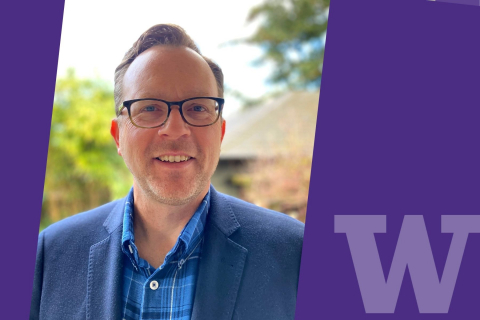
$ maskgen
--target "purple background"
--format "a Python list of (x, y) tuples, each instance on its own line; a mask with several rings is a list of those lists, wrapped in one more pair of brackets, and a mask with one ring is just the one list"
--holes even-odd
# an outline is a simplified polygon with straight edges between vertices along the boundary
[(3, 173), (2, 185), (1, 224), (1, 253), (0, 274), (4, 277), (1, 281), (0, 300), (2, 308), (0, 319), (28, 319), (41, 207), (53, 99), (64, 2), (59, 0), (51, 1), (3, 1), (0, 7), (3, 19), (0, 19), (1, 59), (0, 79), (1, 83), (1, 123), (0, 127), (1, 147), (1, 166)]
[(480, 0), (437, 0), (435, 1), (443, 2), (454, 3), (458, 4), (473, 5), (480, 6)]
[(400, 292), (395, 314), (365, 314), (346, 235), (334, 233), (333, 216), (344, 214), (387, 214), (387, 233), (375, 235), (384, 271), (388, 275), (403, 217), (407, 214), (424, 215), (438, 272), (442, 274), (452, 235), (440, 232), (440, 215), (445, 214), (480, 214), (480, 7), (416, 0), (388, 1), (332, 0), (330, 10), (325, 60), (321, 90), (308, 210), (297, 306), (296, 319), (480, 319), (480, 234), (470, 234), (448, 314), (419, 314), (410, 277), (407, 270)]
[[(478, 37), (480, 28), (480, 8), (419, 0), (385, 1), (333, 0), (331, 8), (315, 152), (297, 315), (297, 319), (337, 319), (402, 318), (477, 319), (480, 314), (480, 235), (470, 235), (448, 315), (419, 315), (408, 273), (401, 288), (396, 315), (365, 315), (345, 235), (333, 233), (333, 214), (387, 214), (387, 234), (377, 235), (384, 270), (388, 271), (403, 214), (424, 214), (439, 272), (443, 270), (451, 235), (440, 233), (440, 214), (480, 214), (479, 94), (480, 54)], [(4, 276), (0, 297), (3, 319), (28, 319), (39, 219), (63, 9), (63, 0), (46, 2), (30, 1), (2, 3), (1, 37), (2, 41), (1, 62), (2, 123), (0, 127), (3, 147), (1, 163), (4, 170), (2, 214), (2, 261), (0, 271)]]

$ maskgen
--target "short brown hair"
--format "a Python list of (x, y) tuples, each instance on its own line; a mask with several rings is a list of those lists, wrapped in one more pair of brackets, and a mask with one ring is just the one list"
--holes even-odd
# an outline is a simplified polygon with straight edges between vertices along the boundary
[(126, 72), (131, 63), (143, 52), (152, 47), (158, 45), (172, 46), (179, 47), (183, 46), (191, 49), (198, 53), (208, 64), (216, 80), (217, 88), (219, 97), (223, 97), (223, 73), (220, 67), (210, 59), (202, 55), (200, 51), (188, 34), (179, 26), (172, 24), (159, 24), (150, 28), (142, 34), (139, 38), (127, 52), (122, 61), (115, 70), (114, 83), (114, 91), (115, 109), (117, 116), (123, 102), (122, 99), (123, 79)]

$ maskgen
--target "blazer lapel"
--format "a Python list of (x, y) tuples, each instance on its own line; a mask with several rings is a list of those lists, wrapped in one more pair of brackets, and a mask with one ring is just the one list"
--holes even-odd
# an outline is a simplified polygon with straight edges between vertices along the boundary
[(104, 226), (109, 234), (107, 238), (91, 246), (90, 250), (88, 271), (87, 294), (87, 304), (86, 308), (87, 314), (87, 319), (121, 319), (122, 273), (123, 268), (122, 261), (121, 241), (122, 231), (122, 224), (124, 201), (120, 201), (118, 205), (114, 208), (104, 224)]
[(248, 251), (243, 247), (231, 240), (229, 236), (235, 232), (240, 226), (230, 206), (222, 195), (218, 194), (212, 186), (211, 189), (211, 199), (210, 210), (208, 214), (206, 227), (204, 233), (204, 241), (199, 269), (192, 315), (192, 320), (209, 320), (214, 319), (219, 320), (232, 319), (235, 304)]
[[(192, 315), (192, 320), (217, 320), (232, 319), (235, 304), (248, 251), (244, 248), (229, 238), (240, 226), (230, 206), (222, 195), (218, 194), (211, 186), (211, 202), (204, 234), (204, 241), (199, 269)], [(103, 225), (109, 234), (105, 239), (97, 243), (90, 248), (87, 291), (87, 319), (121, 319), (121, 303), (123, 259), (121, 248), (122, 225), (124, 201), (120, 201)]]

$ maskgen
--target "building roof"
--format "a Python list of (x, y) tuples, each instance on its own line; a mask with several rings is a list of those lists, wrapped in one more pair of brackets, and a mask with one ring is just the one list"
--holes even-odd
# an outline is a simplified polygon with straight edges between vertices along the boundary
[(312, 156), (318, 107), (319, 92), (305, 92), (295, 91), (288, 92), (261, 105), (244, 109), (227, 117), (226, 132), (222, 145), (220, 159), (227, 160), (237, 160), (253, 159), (261, 157), (272, 157), (284, 153), (301, 152)]

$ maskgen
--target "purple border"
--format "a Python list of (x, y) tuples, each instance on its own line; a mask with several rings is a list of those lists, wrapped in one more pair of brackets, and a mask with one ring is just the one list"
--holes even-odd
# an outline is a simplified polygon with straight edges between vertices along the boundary
[(480, 6), (480, 0), (436, 0), (434, 1), (440, 2), (444, 2), (457, 4), (472, 5), (476, 6)]
[(52, 1), (16, 1), (2, 2), (0, 26), (2, 43), (1, 56), (2, 66), (1, 75), (2, 99), (2, 122), (0, 135), (2, 139), (2, 153), (1, 166), (4, 170), (2, 214), (2, 263), (0, 263), (0, 272), (3, 276), (1, 293), (2, 319), (27, 319), (29, 314), (37, 238), (40, 218), (43, 187), (57, 64), (63, 14), (64, 0)]
[(404, 214), (424, 215), (437, 269), (442, 274), (452, 234), (440, 234), (440, 216), (450, 214), (480, 214), (480, 44), (478, 40), (480, 27), (480, 8), (417, 0), (390, 1), (378, 0), (365, 1), (345, 0), (331, 2), (324, 68), (321, 90), (308, 209), (297, 305), (296, 319), (480, 319), (480, 259), (478, 253), (480, 246), (480, 234), (470, 234), (448, 314), (419, 314), (409, 274), (405, 275), (394, 314), (365, 314), (346, 236), (334, 233), (333, 215), (387, 215), (387, 233), (375, 235), (384, 271), (388, 273)]
[[(348, 0), (332, 3), (317, 134), (312, 184), (297, 313), (297, 319), (310, 319), (315, 316), (331, 319), (344, 319), (344, 315), (354, 316), (358, 319), (387, 316), (363, 314), (357, 286), (344, 236), (333, 233), (333, 214), (350, 214), (383, 213), (388, 215), (391, 241), (379, 248), (380, 252), (391, 250), (398, 231), (399, 215), (412, 212), (425, 214), (428, 229), (438, 230), (437, 216), (442, 213), (480, 214), (478, 200), (479, 191), (478, 115), (479, 62), (478, 31), (480, 27), (480, 11), (465, 7), (455, 7), (418, 1), (375, 1), (363, 2)], [(3, 106), (16, 106), (19, 98), (29, 97), (33, 103), (22, 104), (22, 126), (13, 125), (11, 119), (18, 119), (19, 109), (4, 108), (1, 135), (4, 143), (2, 165), (6, 172), (4, 186), (7, 196), (3, 206), (3, 221), (4, 259), (0, 270), (6, 277), (2, 292), (3, 318), (24, 320), (28, 316), (52, 105), (64, 1), (45, 2), (31, 1), (2, 4), (4, 17), (1, 22), (4, 67), (2, 71)], [(420, 318), (471, 319), (479, 317), (478, 301), (480, 297), (478, 269), (480, 264), (474, 253), (480, 244), (479, 237), (471, 236), (467, 246), (449, 315), (424, 315)], [(387, 318), (419, 318), (414, 312), (411, 285), (407, 274), (397, 306), (398, 313)], [(431, 240), (439, 249), (433, 249), (440, 270), (447, 251), (448, 238), (433, 235)]]

